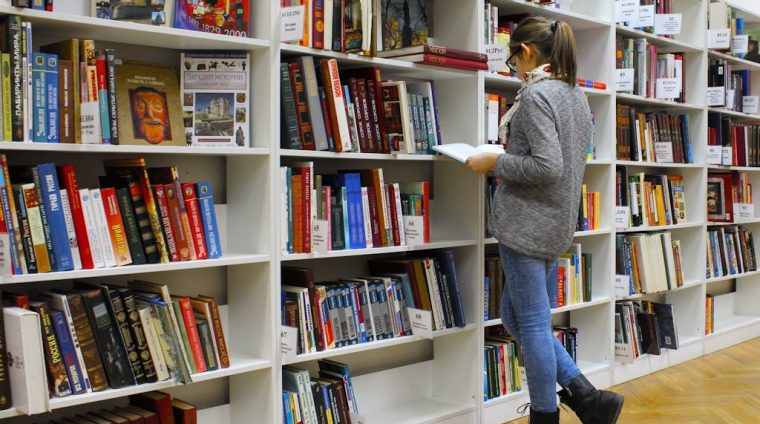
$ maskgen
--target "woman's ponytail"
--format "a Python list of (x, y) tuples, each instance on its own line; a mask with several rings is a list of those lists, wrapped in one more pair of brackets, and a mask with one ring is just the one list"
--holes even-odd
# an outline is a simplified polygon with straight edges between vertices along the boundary
[(571, 85), (576, 84), (576, 73), (577, 69), (576, 58), (576, 46), (573, 32), (569, 25), (563, 21), (555, 21), (550, 24), (550, 28), (553, 32), (554, 40), (548, 59), (555, 77), (564, 81)]

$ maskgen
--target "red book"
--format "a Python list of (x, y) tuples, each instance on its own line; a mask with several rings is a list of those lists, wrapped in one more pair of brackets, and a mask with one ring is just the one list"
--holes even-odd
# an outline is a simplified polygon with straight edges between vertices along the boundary
[(207, 368), (201, 343), (195, 320), (194, 313), (189, 297), (185, 296), (172, 296), (173, 299), (178, 301), (182, 313), (182, 317), (184, 321), (188, 339), (190, 343), (191, 351), (198, 372), (201, 373), (207, 371)]
[(382, 88), (382, 81), (381, 72), (378, 66), (362, 68), (348, 70), (345, 74), (361, 78), (366, 80), (366, 84), (368, 105), (369, 113), (373, 116), (372, 121), (375, 127), (373, 130), (376, 144), (375, 151), (379, 153), (390, 153), (390, 147), (386, 136), (387, 132), (385, 118), (384, 120), (385, 113), (383, 105)]
[(403, 61), (455, 68), (467, 70), (488, 70), (488, 64), (484, 62), (475, 61), (423, 53), (423, 54), (396, 57), (393, 59)]
[(302, 191), (302, 175), (294, 175), (291, 177), (292, 197), (291, 211), (293, 211), (292, 215), (293, 239), (293, 253), (304, 253), (303, 234), (303, 216), (301, 212), (303, 207), (302, 204), (303, 200)]
[(169, 207), (164, 189), (164, 185), (160, 184), (154, 184), (153, 187), (156, 205), (163, 230), (163, 236), (166, 241), (166, 245), (170, 259), (172, 262), (180, 260), (172, 226), (172, 222), (169, 213)]
[(395, 202), (395, 190), (393, 184), (387, 184), (386, 187), (387, 191), (387, 195), (391, 217), (391, 224), (393, 240), (393, 246), (400, 246), (400, 235), (398, 223), (399, 222)]
[(175, 424), (172, 405), (172, 400), (170, 395), (159, 391), (153, 391), (129, 396), (129, 401), (131, 404), (136, 406), (158, 414), (159, 422), (161, 424)]
[(188, 215), (191, 231), (191, 238), (197, 255), (197, 259), (208, 259), (208, 254), (200, 212), (197, 201), (197, 197), (194, 184), (190, 183), (183, 183), (182, 186), (184, 200)]
[(311, 219), (312, 175), (312, 170), (309, 166), (293, 167), (293, 174), (297, 174), (301, 176), (301, 186), (300, 193), (301, 197), (300, 202), (301, 209), (293, 209), (294, 216), (299, 210), (301, 214), (301, 224), (303, 241), (302, 242), (303, 253), (311, 253)]
[(558, 298), (557, 307), (564, 307), (566, 302), (565, 297), (565, 287), (566, 281), (565, 268), (561, 267), (558, 267), (557, 272), (557, 290)]
[(76, 168), (72, 165), (63, 165), (58, 168), (59, 178), (62, 188), (66, 189), (69, 201), (75, 229), (76, 236), (83, 269), (93, 269), (94, 265), (82, 208), (76, 174)]
[(128, 405), (122, 408), (118, 407), (114, 408), (116, 413), (123, 416), (128, 413), (130, 414), (134, 414), (143, 418), (143, 424), (159, 424), (159, 420), (157, 414), (151, 411), (132, 405)]
[(3, 291), (2, 295), (4, 299), (8, 299), (10, 304), (17, 307), (24, 309), (29, 309), (29, 298), (27, 294), (19, 294), (7, 291)]
[(371, 224), (373, 247), (383, 247), (380, 231), (385, 231), (385, 228), (380, 228), (381, 224), (379, 219), (378, 210), (377, 194), (376, 194), (374, 186), (371, 185), (367, 186), (369, 203), (369, 207)]
[(177, 399), (173, 399), (172, 404), (175, 421), (178, 424), (197, 424), (197, 409), (196, 407), (181, 400)]
[(115, 254), (115, 258), (117, 266), (130, 265), (132, 261), (123, 220), (120, 210), (118, 201), (114, 187), (108, 187), (106, 188), (101, 188), (101, 196), (106, 216), (108, 226), (110, 233), (111, 243)]
[(166, 197), (171, 224), (174, 235), (175, 242), (179, 255), (181, 261), (190, 260), (197, 258), (190, 254), (193, 250), (189, 239), (190, 233), (184, 231), (180, 207), (180, 196), (177, 192), (173, 184), (164, 184), (164, 192)]
[(316, 49), (324, 49), (324, 1), (319, 2), (312, 0), (313, 4), (312, 31), (312, 47)]
[(207, 303), (209, 307), (210, 314), (211, 314), (214, 336), (217, 342), (217, 347), (222, 368), (228, 368), (230, 365), (230, 361), (223, 329), (217, 302), (215, 298), (201, 295), (197, 298)]
[(391, 50), (380, 51), (376, 53), (378, 57), (392, 57), (405, 56), (417, 54), (428, 54), (448, 57), (487, 63), (488, 59), (486, 54), (459, 49), (427, 44), (421, 45)]
[(97, 81), (97, 90), (107, 90), (107, 81), (106, 64), (105, 57), (100, 58), (96, 59)]

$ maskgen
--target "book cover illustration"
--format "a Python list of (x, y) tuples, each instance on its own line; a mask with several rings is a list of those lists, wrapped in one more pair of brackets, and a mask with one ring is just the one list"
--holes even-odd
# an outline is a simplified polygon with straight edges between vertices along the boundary
[(175, 69), (159, 65), (143, 63), (125, 63), (116, 67), (116, 81), (120, 136), (120, 144), (141, 145), (165, 145), (182, 146), (186, 145), (182, 122), (181, 108), (179, 96), (179, 85)]
[(187, 144), (197, 146), (247, 146), (249, 142), (249, 103), (250, 58), (248, 53), (242, 52), (209, 53), (195, 52), (181, 54), (181, 85), (184, 131)]
[(98, 18), (134, 22), (159, 26), (163, 26), (167, 25), (167, 9), (169, 0), (92, 0), (92, 15)]
[(384, 50), (398, 49), (420, 45), (427, 43), (429, 32), (426, 0), (382, 0), (381, 6), (382, 32), (382, 41)]
[(249, 2), (242, 0), (177, 0), (175, 14), (174, 27), (182, 29), (186, 29), (233, 36), (248, 37), (249, 19)]

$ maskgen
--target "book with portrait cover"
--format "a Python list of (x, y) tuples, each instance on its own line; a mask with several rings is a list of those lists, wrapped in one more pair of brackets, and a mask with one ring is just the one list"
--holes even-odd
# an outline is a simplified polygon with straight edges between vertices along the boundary
[(102, 19), (106, 19), (151, 24), (157, 26), (166, 26), (168, 22), (167, 17), (172, 16), (171, 11), (172, 0), (91, 0), (91, 15)]
[(186, 145), (182, 121), (182, 112), (179, 95), (179, 84), (175, 68), (149, 63), (126, 62), (116, 67), (116, 78), (119, 130), (120, 128), (119, 143), (131, 145), (161, 145), (182, 146)]
[(245, 146), (249, 145), (250, 65), (249, 53), (243, 52), (182, 52), (181, 57), (181, 74), (180, 81), (184, 128), (187, 144), (195, 146)]
[(175, 9), (174, 24), (176, 28), (192, 30), (231, 36), (248, 37), (249, 21), (249, 2), (244, 0), (177, 0)]

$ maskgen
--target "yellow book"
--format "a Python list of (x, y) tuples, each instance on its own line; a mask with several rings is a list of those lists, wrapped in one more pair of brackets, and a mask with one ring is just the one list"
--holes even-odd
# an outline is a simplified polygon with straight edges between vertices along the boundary
[(2, 116), (3, 130), (3, 141), (12, 141), (12, 122), (11, 99), (11, 92), (10, 63), (10, 57), (8, 53), (3, 53), (1, 57), (1, 65), (3, 70), (2, 75), (2, 102), (3, 112)]
[(664, 198), (662, 189), (662, 185), (655, 185), (655, 199), (657, 211), (658, 218), (657, 225), (668, 225), (667, 219), (665, 211)]
[(51, 265), (49, 259), (44, 230), (35, 185), (34, 183), (27, 183), (13, 188), (20, 189), (23, 197), (24, 204), (34, 250), (38, 273), (51, 272)]
[(581, 200), (583, 211), (583, 216), (584, 222), (588, 222), (588, 216), (589, 218), (588, 211), (587, 190), (587, 186), (586, 184), (582, 184), (582, 195)]

